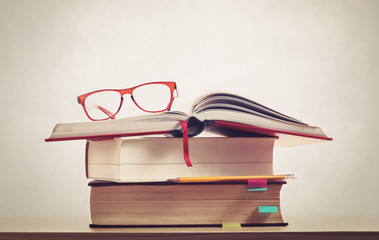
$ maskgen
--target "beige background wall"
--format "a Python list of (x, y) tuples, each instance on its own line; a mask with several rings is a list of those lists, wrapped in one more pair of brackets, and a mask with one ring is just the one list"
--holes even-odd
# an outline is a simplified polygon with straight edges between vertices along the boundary
[[(89, 223), (89, 190), (84, 173), (84, 141), (45, 143), (44, 138), (48, 137), (57, 122), (88, 121), (75, 99), (79, 94), (102, 88), (124, 88), (148, 81), (172, 80), (177, 82), (180, 94), (173, 108), (178, 109), (204, 92), (216, 90), (225, 90), (238, 93), (311, 124), (322, 127), (327, 134), (334, 138), (333, 142), (286, 149), (275, 149), (275, 173), (295, 173), (300, 179), (288, 183), (282, 190), (282, 205), (284, 217), (294, 230), (378, 230), (379, 217), (377, 177), (379, 164), (377, 113), (379, 107), (378, 94), (379, 28), (379, 1), (278, 1), (161, 1), (35, 1), (0, 1), (0, 148), (1, 152), (0, 183), (0, 230), (21, 229), (11, 225), (12, 219), (27, 225), (37, 220), (49, 225), (53, 220), (68, 219), (72, 223), (85, 226)], [(120, 114), (128, 117), (126, 107)]]

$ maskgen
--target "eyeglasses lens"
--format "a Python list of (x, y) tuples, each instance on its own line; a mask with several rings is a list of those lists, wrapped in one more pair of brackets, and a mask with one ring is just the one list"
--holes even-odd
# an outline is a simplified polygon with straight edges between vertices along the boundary
[(135, 101), (139, 107), (146, 111), (155, 112), (166, 110), (170, 103), (171, 99), (171, 90), (167, 85), (163, 84), (147, 84), (149, 85), (144, 85), (137, 88), (133, 91), (133, 97)]

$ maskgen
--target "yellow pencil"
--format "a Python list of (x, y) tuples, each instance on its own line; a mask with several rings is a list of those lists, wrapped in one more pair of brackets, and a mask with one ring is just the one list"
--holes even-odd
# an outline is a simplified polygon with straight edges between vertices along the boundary
[(284, 174), (280, 175), (262, 175), (242, 176), (222, 176), (202, 177), (181, 177), (173, 179), (168, 180), (172, 182), (182, 183), (186, 183), (207, 182), (215, 182), (236, 181), (242, 181), (250, 179), (281, 179), (294, 178), (294, 174)]

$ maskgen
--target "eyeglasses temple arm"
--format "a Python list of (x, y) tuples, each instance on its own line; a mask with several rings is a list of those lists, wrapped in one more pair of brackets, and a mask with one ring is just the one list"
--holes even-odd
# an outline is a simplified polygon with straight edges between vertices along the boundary
[(115, 119), (114, 114), (108, 110), (101, 106), (95, 104), (91, 104), (91, 108), (95, 108), (98, 109), (104, 113), (109, 117), (112, 119)]
[(100, 110), (110, 117), (111, 119), (115, 119), (114, 114), (109, 111), (106, 109), (100, 106), (97, 106), (99, 110)]
[(176, 86), (176, 82), (175, 85), (176, 96), (178, 99), (179, 95), (178, 88)]
[[(179, 93), (177, 87), (176, 89), (176, 84), (175, 87), (176, 97), (179, 97)], [(175, 97), (174, 95), (172, 101), (176, 98)], [(170, 111), (171, 109), (171, 105), (170, 108), (167, 110)], [(132, 95), (132, 97), (133, 97), (133, 96)]]

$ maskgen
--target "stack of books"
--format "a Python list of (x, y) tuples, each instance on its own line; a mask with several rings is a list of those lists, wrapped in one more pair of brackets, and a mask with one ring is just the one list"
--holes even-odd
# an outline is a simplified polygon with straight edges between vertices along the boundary
[(174, 111), (108, 121), (57, 124), (47, 141), (56, 141), (86, 139), (86, 176), (92, 180), (89, 184), (91, 189), (90, 204), (92, 227), (153, 226), (219, 226), (231, 224), (242, 226), (283, 226), (288, 224), (283, 219), (280, 206), (280, 191), (288, 175), (273, 175), (273, 154), (274, 146), (293, 146), (331, 140), (319, 127), (314, 127), (266, 107), (251, 100), (234, 94), (217, 92), (204, 95), (194, 103), (190, 114)]

